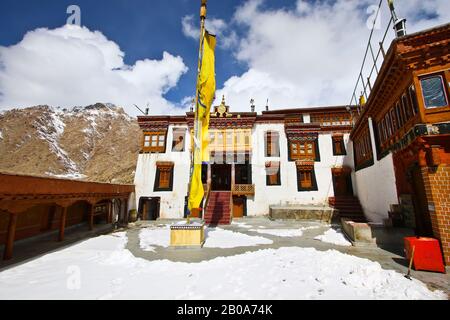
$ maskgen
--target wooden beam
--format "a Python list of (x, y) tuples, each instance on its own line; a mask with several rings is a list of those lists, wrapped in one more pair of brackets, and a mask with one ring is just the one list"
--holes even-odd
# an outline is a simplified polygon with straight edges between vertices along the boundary
[(67, 213), (67, 207), (63, 207), (63, 210), (61, 214), (60, 223), (59, 233), (58, 240), (60, 242), (64, 241), (65, 229)]
[(4, 260), (10, 260), (13, 256), (13, 248), (15, 237), (17, 222), (18, 214), (16, 213), (10, 213), (10, 218), (8, 227), (6, 243), (5, 242)]
[(90, 207), (89, 218), (89, 230), (93, 230), (94, 228), (94, 217), (95, 205), (93, 204), (92, 203)]

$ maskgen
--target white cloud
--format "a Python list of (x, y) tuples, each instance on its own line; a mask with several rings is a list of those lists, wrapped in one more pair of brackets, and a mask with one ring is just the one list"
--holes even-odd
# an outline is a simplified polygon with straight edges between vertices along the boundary
[(152, 114), (163, 113), (181, 113), (171, 102), (167, 101), (163, 96), (167, 91), (176, 86), (180, 78), (188, 69), (181, 58), (164, 52), (161, 60), (141, 60), (130, 66), (124, 63), (124, 54), (116, 43), (107, 39), (101, 32), (91, 31), (85, 27), (68, 25), (52, 30), (43, 28), (28, 32), (18, 44), (8, 47), (0, 47), (0, 109), (7, 109), (15, 107), (25, 107), (39, 104), (66, 107), (89, 105), (98, 102), (110, 102), (124, 107), (127, 112), (132, 115), (138, 114), (133, 105), (145, 106), (149, 101)]
[[(268, 97), (272, 108), (283, 108), (307, 106), (348, 104), (351, 96), (362, 61), (370, 31), (365, 25), (369, 15), (366, 9), (371, 5), (377, 5), (379, 1), (367, 0), (352, 0), (318, 1), (313, 4), (304, 0), (298, 0), (295, 9), (269, 9), (264, 6), (265, 0), (249, 0), (236, 10), (233, 21), (246, 30), (246, 34), (240, 41), (235, 54), (236, 58), (248, 66), (248, 71), (241, 75), (230, 78), (216, 94), (216, 104), (224, 93), (233, 110), (250, 110), (249, 101), (252, 97), (256, 100), (257, 110), (263, 110)], [(396, 0), (397, 14), (408, 19), (408, 32), (410, 33), (450, 21), (450, 8), (447, 0)], [(381, 39), (390, 15), (387, 5), (383, 3), (381, 30), (375, 30), (373, 39)], [(388, 33), (388, 45), (395, 34), (393, 30)]]
[[(210, 18), (205, 21), (207, 30), (218, 37), (218, 46), (224, 48), (230, 48), (237, 43), (237, 36), (235, 32), (231, 30), (225, 21), (221, 19)], [(193, 15), (189, 15), (182, 18), (182, 29), (183, 33), (186, 37), (191, 38), (195, 40), (199, 40), (200, 29)]]

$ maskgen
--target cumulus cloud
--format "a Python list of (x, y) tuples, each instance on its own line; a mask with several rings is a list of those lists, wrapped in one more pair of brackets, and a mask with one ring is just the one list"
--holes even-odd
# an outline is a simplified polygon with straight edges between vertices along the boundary
[[(231, 30), (225, 21), (221, 19), (210, 18), (206, 20), (206, 29), (211, 33), (218, 36), (219, 41), (218, 42), (219, 47), (224, 48), (230, 48), (237, 43), (237, 36), (235, 31)], [(200, 29), (198, 25), (198, 21), (195, 19), (193, 15), (189, 15), (182, 18), (182, 30), (183, 34), (187, 37), (195, 40), (199, 40)]]
[(43, 104), (66, 107), (89, 105), (98, 102), (109, 102), (122, 106), (131, 115), (138, 114), (133, 104), (144, 106), (149, 102), (153, 113), (178, 113), (182, 112), (162, 96), (177, 84), (180, 78), (188, 69), (181, 58), (164, 52), (161, 60), (141, 60), (130, 66), (124, 63), (124, 54), (116, 43), (109, 40), (100, 32), (73, 25), (66, 25), (52, 30), (42, 28), (28, 32), (20, 42), (10, 47), (0, 47), (0, 109), (5, 109)]
[[(240, 41), (234, 54), (237, 59), (248, 66), (248, 72), (230, 78), (216, 94), (218, 104), (222, 95), (226, 95), (227, 101), (234, 110), (250, 110), (249, 101), (252, 97), (256, 100), (257, 110), (262, 110), (269, 97), (271, 109), (292, 107), (349, 104), (365, 50), (370, 31), (367, 26), (367, 20), (373, 18), (373, 11), (370, 6), (377, 5), (379, 1), (365, 0), (308, 1), (297, 0), (295, 8), (289, 9), (284, 8), (276, 9), (265, 7), (265, 0), (248, 0), (236, 10), (233, 21), (246, 31)], [(410, 33), (450, 21), (450, 11), (447, 0), (396, 0), (398, 15), (408, 19), (408, 32)], [(381, 13), (381, 30), (374, 30), (374, 39), (381, 39), (391, 14), (384, 2)], [(395, 34), (393, 30), (388, 33), (387, 47)]]

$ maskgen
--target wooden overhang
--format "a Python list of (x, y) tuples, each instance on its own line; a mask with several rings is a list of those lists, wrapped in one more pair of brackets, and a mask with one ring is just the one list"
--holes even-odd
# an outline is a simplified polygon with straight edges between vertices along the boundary
[(352, 140), (365, 126), (369, 117), (375, 117), (391, 106), (391, 100), (397, 99), (394, 94), (398, 87), (399, 82), (407, 80), (413, 82), (413, 71), (419, 69), (431, 68), (435, 66), (448, 64), (450, 60), (449, 45), (450, 47), (450, 23), (398, 38), (394, 39), (386, 55), (369, 97), (351, 133)]
[(68, 206), (78, 201), (86, 201), (93, 204), (103, 200), (112, 199), (128, 199), (130, 195), (135, 189), (134, 185), (116, 184), (89, 182), (65, 179), (14, 174), (4, 173), (0, 173), (0, 210), (4, 210), (10, 212), (21, 212), (27, 207), (37, 204), (51, 203), (63, 206)]
[[(268, 111), (264, 111), (259, 115), (255, 112), (228, 112), (230, 106), (227, 106), (227, 112), (222, 115), (211, 113), (210, 122), (210, 128), (215, 129), (237, 128), (246, 129), (250, 129), (257, 123), (277, 123), (286, 124), (289, 120), (298, 117), (299, 120), (305, 114), (315, 115), (318, 114), (339, 114), (348, 113), (349, 106), (306, 107), (293, 108)], [(143, 131), (167, 130), (170, 125), (186, 125), (192, 130), (194, 123), (194, 112), (186, 112), (186, 115), (172, 116), (165, 116), (161, 115), (149, 116), (138, 116), (138, 124)], [(322, 131), (350, 131), (353, 125), (342, 125), (320, 126), (319, 124), (318, 128)], [(304, 129), (308, 129), (313, 125), (316, 129), (317, 125), (303, 124)], [(356, 112), (356, 106), (350, 106), (350, 112)], [(217, 110), (217, 106), (213, 109)]]

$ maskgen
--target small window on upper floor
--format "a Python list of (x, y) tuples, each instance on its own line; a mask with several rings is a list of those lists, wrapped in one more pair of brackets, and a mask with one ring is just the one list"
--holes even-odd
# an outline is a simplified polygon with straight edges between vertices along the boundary
[(143, 152), (160, 153), (164, 153), (165, 151), (165, 144), (166, 134), (165, 130), (160, 132), (144, 132)]
[(280, 162), (266, 162), (266, 185), (269, 186), (277, 186), (281, 185), (280, 166)]
[(445, 107), (448, 106), (448, 100), (446, 91), (445, 86), (446, 85), (442, 76), (443, 75), (432, 75), (434, 76), (429, 76), (421, 78), (420, 80), (425, 107), (428, 109), (431, 108)]
[(186, 129), (182, 129), (174, 128), (173, 131), (172, 150), (172, 152), (184, 152), (185, 150), (185, 141)]
[(265, 144), (266, 152), (265, 156), (268, 157), (279, 157), (280, 155), (279, 134), (278, 132), (272, 131), (268, 131), (265, 135)]
[(338, 156), (342, 155), (346, 155), (346, 151), (344, 141), (343, 136), (334, 136), (332, 137), (333, 147), (333, 155)]

